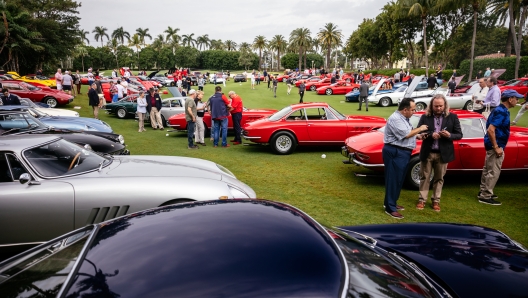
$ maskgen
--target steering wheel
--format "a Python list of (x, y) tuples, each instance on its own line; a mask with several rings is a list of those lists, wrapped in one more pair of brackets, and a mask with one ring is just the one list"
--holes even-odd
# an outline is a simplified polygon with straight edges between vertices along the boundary
[(74, 162), (79, 160), (79, 155), (80, 157), (81, 152), (80, 152), (76, 154), (73, 159), (68, 169), (69, 172), (73, 167), (73, 165), (76, 163)]

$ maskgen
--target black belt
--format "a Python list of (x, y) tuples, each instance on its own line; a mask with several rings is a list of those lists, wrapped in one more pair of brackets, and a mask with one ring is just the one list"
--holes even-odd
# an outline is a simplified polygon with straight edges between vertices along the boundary
[(411, 152), (414, 150), (409, 148), (408, 148), (395, 145), (387, 143), (384, 144), (398, 149), (399, 149)]
[(432, 149), (431, 148), (430, 153), (440, 153), (440, 150), (438, 149)]

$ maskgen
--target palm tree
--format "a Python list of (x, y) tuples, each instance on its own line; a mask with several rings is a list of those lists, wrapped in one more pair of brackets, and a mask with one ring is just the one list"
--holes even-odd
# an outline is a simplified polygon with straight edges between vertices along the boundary
[(202, 46), (203, 45), (205, 49), (209, 48), (211, 45), (211, 41), (209, 38), (208, 34), (207, 34), (197, 37), (197, 44), (200, 50), (201, 50)]
[(137, 33), (140, 39), (143, 46), (146, 46), (145, 39), (145, 37), (149, 37), (150, 40), (152, 40), (152, 36), (148, 33), (149, 29), (150, 28), (142, 29), (143, 28), (138, 28), (137, 30), (136, 28), (136, 33)]
[(227, 49), (227, 51), (232, 51), (236, 50), (237, 44), (237, 43), (231, 40), (227, 40), (226, 42), (225, 40), (225, 46)]
[(102, 26), (96, 26), (92, 33), (95, 33), (94, 37), (96, 41), (101, 41), (101, 47), (103, 47), (104, 38), (105, 36), (108, 40), (110, 39), (107, 33), (106, 32), (108, 29)]
[(139, 51), (142, 45), (142, 43), (139, 35), (137, 33), (133, 35), (129, 42), (128, 46), (137, 48), (136, 49), (138, 58), (138, 69), (140, 69)]
[(260, 35), (258, 36), (256, 36), (253, 42), (253, 49), (258, 50), (259, 50), (259, 71), (261, 70), (262, 60), (262, 50), (266, 47), (267, 43), (267, 42), (264, 36)]
[(120, 27), (118, 28), (112, 32), (112, 39), (116, 39), (116, 40), (120, 41), (121, 45), (124, 45), (125, 37), (127, 41), (130, 41), (130, 36), (129, 32), (125, 31), (123, 27)]
[(298, 28), (293, 30), (290, 34), (290, 44), (298, 50), (299, 54), (298, 68), (301, 69), (302, 58), (303, 54), (310, 45), (311, 43), (311, 38), (310, 34), (311, 34), (310, 30), (307, 28)]
[(212, 39), (210, 45), (210, 49), (217, 50), (224, 50), (225, 46), (221, 39), (216, 40)]
[(329, 69), (330, 67), (330, 57), (332, 49), (342, 45), (342, 40), (343, 36), (340, 29), (337, 29), (337, 26), (332, 23), (326, 23), (324, 27), (320, 29), (317, 35), (317, 38), (322, 45), (322, 49), (323, 48), (327, 50), (326, 57), (326, 68)]
[(510, 30), (513, 37), (514, 48), (516, 53), (515, 76), (517, 79), (520, 65), (520, 59), (522, 36), (522, 30), (523, 30), (527, 15), (528, 4), (528, 0), (516, 1), (516, 5), (517, 4), (522, 7), (522, 11), (520, 15), (517, 20), (518, 30), (517, 35), (515, 32), (515, 25), (514, 25), (516, 13), (515, 12), (520, 10), (515, 7), (514, 0), (509, 0), (508, 6), (510, 23)]
[(280, 67), (280, 53), (286, 49), (287, 43), (283, 35), (275, 35), (271, 40), (269, 44), (270, 48), (270, 49), (278, 51), (277, 52), (277, 71), (279, 71)]
[(428, 53), (426, 29), (427, 20), (430, 16), (437, 3), (437, 0), (402, 0), (401, 4), (402, 12), (406, 13), (409, 16), (419, 16), (422, 22), (423, 32), (424, 54), (425, 65), (426, 73), (426, 77), (429, 77), (428, 70)]
[(85, 46), (79, 45), (78, 44), (75, 48), (75, 53), (74, 55), (78, 57), (81, 57), (82, 61), (82, 66), (83, 72), (85, 71), (84, 64), (84, 57), (87, 56), (88, 56), (88, 52)]
[(312, 49), (313, 53), (314, 53), (318, 54), (320, 49), (322, 48), (322, 44), (320, 40), (318, 39), (314, 39), (312, 42)]
[(167, 26), (169, 27), (163, 32), (167, 34), (166, 39), (167, 43), (168, 42), (171, 40), (176, 40), (176, 42), (179, 42), (181, 39), (178, 33), (181, 30), (178, 28), (174, 28), (174, 30), (171, 26)]
[(246, 51), (244, 50), (249, 51), (251, 49), (251, 45), (250, 44), (246, 42), (242, 42), (239, 46), (239, 50), (242, 51)]
[(195, 33), (192, 33), (188, 35), (182, 35), (182, 44), (185, 46), (196, 46), (196, 40), (193, 38), (194, 34)]
[(115, 57), (116, 61), (116, 67), (119, 67), (117, 56), (117, 53), (119, 44), (116, 38), (112, 38), (108, 43), (108, 46), (111, 50)]
[[(155, 39), (151, 45), (151, 47), (157, 54), (155, 60), (156, 64), (156, 68), (159, 70), (159, 66), (157, 62), (159, 61), (161, 50), (162, 50), (164, 46), (163, 35), (161, 34), (160, 33), (156, 39)], [(161, 40), (160, 38), (161, 36)]]
[(85, 40), (87, 45), (88, 44), (90, 43), (90, 42), (88, 38), (87, 39), (87, 35), (91, 32), (83, 30), (79, 30), (78, 33), (80, 39), (83, 44), (84, 44)]

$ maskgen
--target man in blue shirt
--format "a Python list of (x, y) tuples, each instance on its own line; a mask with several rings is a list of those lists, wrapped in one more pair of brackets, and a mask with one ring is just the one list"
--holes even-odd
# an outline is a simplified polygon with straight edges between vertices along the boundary
[(486, 82), (489, 89), (483, 102), (483, 108), (479, 110), (473, 110), (481, 114), (485, 111), (487, 105), (490, 107), (490, 111), (493, 111), (496, 107), (500, 105), (501, 99), (501, 92), (498, 86), (497, 85), (497, 79), (494, 77), (489, 77)]
[(423, 125), (414, 130), (408, 119), (415, 113), (415, 103), (413, 99), (409, 98), (404, 98), (400, 103), (397, 110), (388, 118), (384, 134), (384, 145), (382, 153), (385, 170), (385, 197), (384, 202), (385, 212), (392, 217), (398, 219), (404, 219), (403, 215), (398, 212), (405, 208), (396, 204), (401, 191), (406, 174), (406, 170), (413, 150), (416, 146), (416, 135), (427, 130), (429, 126)]
[(489, 67), (485, 70), (487, 71), (484, 73), (484, 77), (487, 78), (491, 76), (491, 71)]
[(509, 109), (515, 107), (519, 98), (524, 97), (513, 90), (505, 90), (500, 98), (501, 103), (489, 116), (486, 124), (487, 132), (484, 138), (484, 143), (486, 150), (486, 155), (485, 162), (481, 178), (480, 190), (478, 196), (479, 202), (491, 205), (500, 205), (502, 204), (494, 199), (499, 198), (494, 194), (493, 190), (499, 178), (502, 165), (504, 158), (504, 150), (509, 138), (510, 132), (510, 116)]

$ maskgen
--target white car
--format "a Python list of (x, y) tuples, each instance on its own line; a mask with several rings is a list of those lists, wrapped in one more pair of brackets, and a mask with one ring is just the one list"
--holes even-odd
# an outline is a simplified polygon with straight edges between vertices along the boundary
[[(374, 104), (379, 105), (385, 107), (398, 104), (404, 97), (408, 88), (407, 84), (402, 86), (392, 92), (378, 94), (376, 88), (371, 95), (369, 95), (367, 99), (370, 104)], [(425, 82), (420, 82), (412, 92), (412, 97), (418, 97), (431, 94), (434, 90), (429, 90), (427, 86), (427, 82), (423, 81)], [(385, 80), (380, 80), (381, 83)]]
[(79, 113), (77, 112), (65, 109), (53, 108), (46, 108), (40, 105), (35, 104), (34, 102), (28, 99), (24, 98), (19, 98), (21, 105), (30, 107), (42, 113), (52, 116), (62, 116), (75, 117), (79, 117)]
[[(216, 82), (218, 84), (220, 84), (224, 82), (224, 76), (223, 78), (224, 74), (222, 73), (216, 73)], [(209, 80), (210, 83), (214, 83), (215, 79), (214, 78), (215, 75), (213, 74), (214, 75), (210, 75)]]
[(460, 109), (473, 110), (473, 106), (472, 95), (465, 93), (450, 93), (449, 89), (445, 88), (437, 88), (434, 92), (430, 94), (425, 96), (413, 97), (416, 104), (416, 111), (421, 111), (426, 109), (430, 102), (432, 97), (437, 94), (443, 94), (448, 102), (450, 109)]

